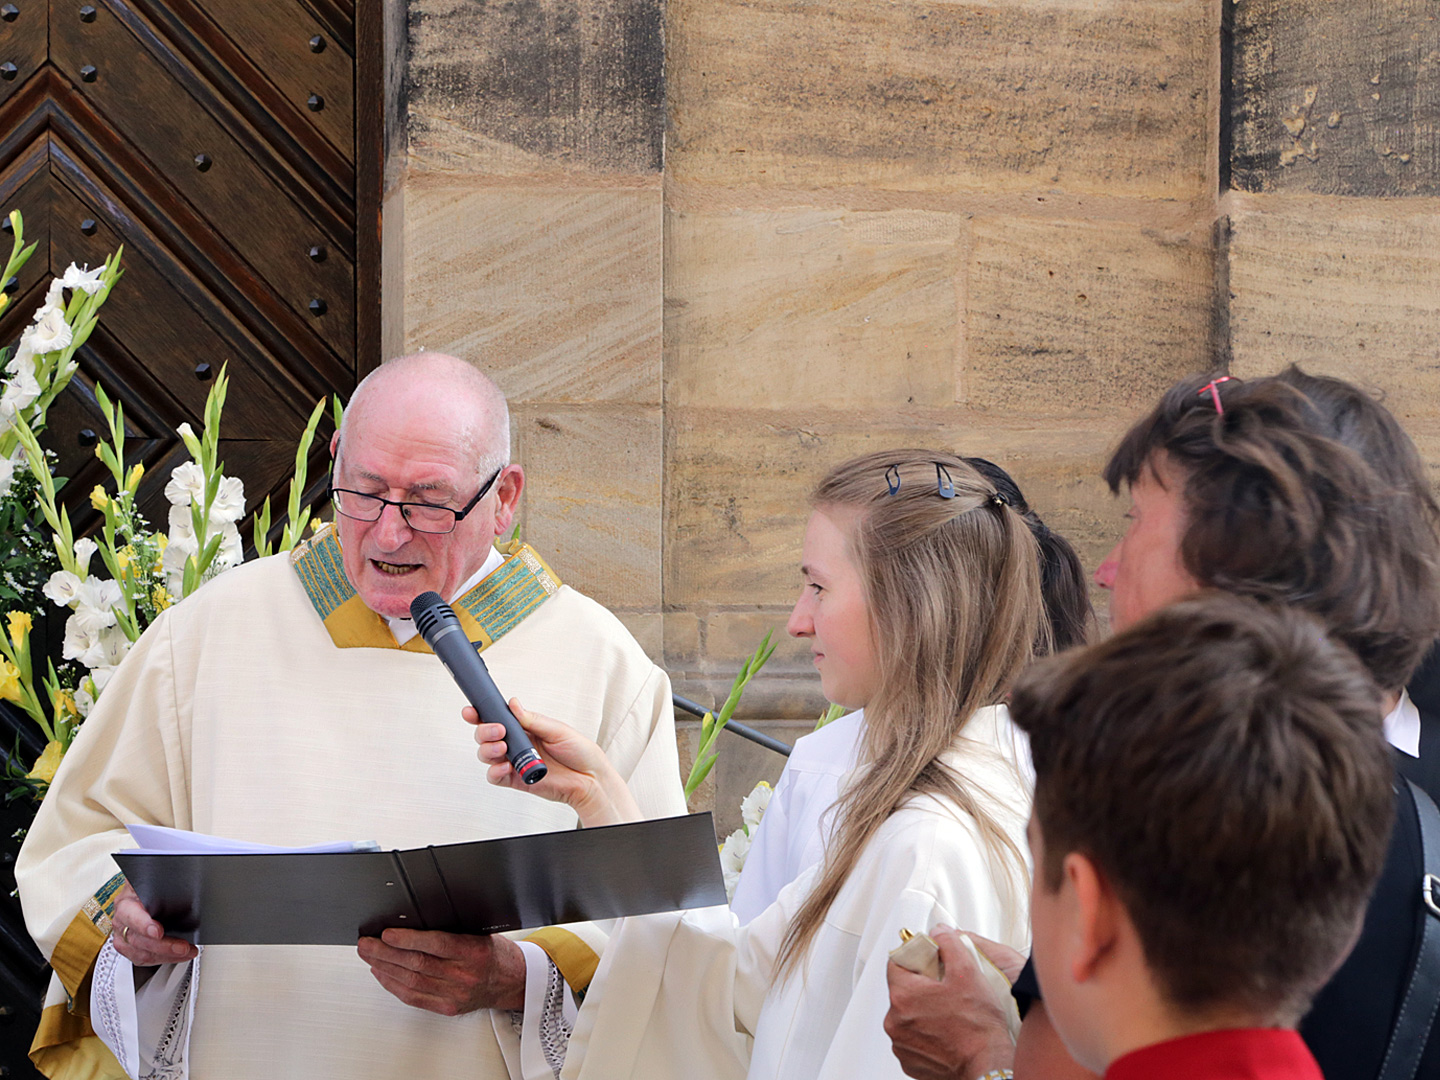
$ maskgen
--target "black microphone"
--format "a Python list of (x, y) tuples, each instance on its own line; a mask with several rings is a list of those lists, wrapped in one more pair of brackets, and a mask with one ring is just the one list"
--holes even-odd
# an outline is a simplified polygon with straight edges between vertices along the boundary
[(513, 768), (527, 784), (534, 784), (546, 776), (547, 768), (499, 691), (484, 662), (467, 636), (450, 606), (436, 592), (428, 591), (416, 597), (411, 604), (411, 614), (418, 631), (444, 664), (465, 696), (478, 712), (481, 723), (501, 723), (505, 727), (508, 758)]

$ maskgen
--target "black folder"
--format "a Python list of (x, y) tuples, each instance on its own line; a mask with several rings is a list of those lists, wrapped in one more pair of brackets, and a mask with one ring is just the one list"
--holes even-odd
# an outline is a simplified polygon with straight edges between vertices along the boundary
[(481, 934), (724, 904), (726, 899), (711, 815), (704, 813), (597, 828), (527, 835), (399, 851), (261, 854), (144, 854), (120, 851), (114, 857), (149, 913), (173, 936), (198, 944), (349, 944), (393, 926)]

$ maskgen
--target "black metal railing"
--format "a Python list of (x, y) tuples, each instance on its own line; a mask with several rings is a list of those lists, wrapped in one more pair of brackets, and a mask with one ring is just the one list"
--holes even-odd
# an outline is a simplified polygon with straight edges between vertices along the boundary
[[(791, 753), (791, 748), (788, 744), (732, 719), (726, 723), (725, 729), (787, 758)], [(672, 694), (673, 704), (676, 709), (697, 717), (702, 717), (710, 711), (696, 703), (677, 694)]]

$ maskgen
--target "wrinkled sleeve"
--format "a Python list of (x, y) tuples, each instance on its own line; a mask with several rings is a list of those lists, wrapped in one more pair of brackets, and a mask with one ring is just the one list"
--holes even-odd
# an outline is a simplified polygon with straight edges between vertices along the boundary
[[(567, 1048), (555, 1034), (549, 1010), (531, 1009), (530, 1002), (544, 1000), (550, 988), (552, 970), (563, 978), (565, 999), (574, 1005), (584, 998), (608, 947), (612, 922), (546, 927), (522, 937), (525, 942), (543, 951), (548, 965), (527, 948), (526, 1008), (520, 1016), (494, 1011), (491, 1018), (512, 1080), (550, 1080), (555, 1063), (566, 1060)], [(624, 778), (646, 817), (678, 816), (687, 812), (680, 778), (670, 681), (663, 671), (654, 665), (616, 724), (607, 724), (599, 743)]]
[(187, 703), (177, 700), (169, 619), (163, 615), (140, 639), (121, 664), (71, 745), (29, 830), (16, 864), (16, 879), (28, 930), (52, 965), (55, 976), (31, 1057), (44, 1070), (57, 1059), (92, 1053), (77, 1044), (90, 1037), (88, 981), (97, 955), (109, 935), (115, 897), (124, 881), (111, 854), (130, 843), (122, 825), (136, 821), (190, 829), (187, 737), (180, 722)]
[(776, 899), (780, 891), (790, 881), (793, 871), (788, 851), (791, 841), (791, 800), (795, 790), (794, 775), (787, 761), (769, 803), (753, 836), (730, 906), (742, 925), (752, 921)]
[(600, 743), (625, 780), (645, 817), (677, 816), (687, 812), (681, 781), (671, 684), (668, 675), (653, 664), (651, 670), (610, 738)]

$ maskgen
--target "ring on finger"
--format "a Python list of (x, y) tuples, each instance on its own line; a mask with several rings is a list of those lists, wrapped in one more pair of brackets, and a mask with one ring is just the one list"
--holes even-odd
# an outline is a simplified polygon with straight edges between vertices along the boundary
[(127, 925), (122, 928), (122, 941), (128, 944), (128, 936), (130, 927)]

